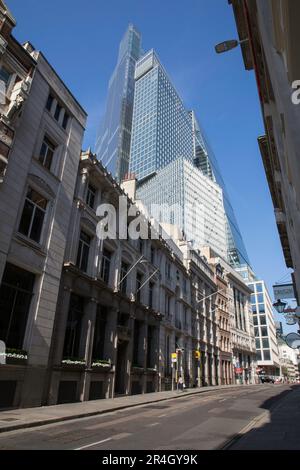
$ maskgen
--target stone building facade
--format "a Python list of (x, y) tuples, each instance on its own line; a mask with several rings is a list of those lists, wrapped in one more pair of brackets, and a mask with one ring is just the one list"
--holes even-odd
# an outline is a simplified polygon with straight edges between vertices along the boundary
[[(223, 285), (226, 290), (221, 293), (226, 292), (226, 299), (222, 299), (220, 290), (219, 292), (218, 305), (219, 321), (221, 321), (221, 327), (219, 323), (219, 338), (223, 337), (222, 354), (224, 358), (224, 352), (229, 353), (226, 357), (226, 361), (231, 362), (231, 369), (227, 366), (227, 371), (221, 372), (220, 370), (220, 376), (224, 378), (224, 372), (225, 372), (225, 380), (233, 383), (242, 384), (256, 383), (257, 379), (256, 368), (256, 356), (255, 339), (250, 296), (252, 292), (245, 283), (242, 278), (226, 261), (221, 258), (210, 248), (204, 247), (203, 252), (210, 263), (215, 266), (216, 276), (219, 280), (219, 285)], [(223, 277), (225, 282), (221, 284)]]
[(48, 359), (65, 247), (82, 140), (86, 118), (86, 114), (42, 54), (34, 49), (29, 42), (21, 46), (11, 34), (15, 21), (3, 2), (0, 2), (0, 62), (1, 87), (3, 92), (0, 107), (0, 275), (0, 340), (6, 344), (6, 365), (0, 365), (0, 407), (37, 406), (42, 404)]

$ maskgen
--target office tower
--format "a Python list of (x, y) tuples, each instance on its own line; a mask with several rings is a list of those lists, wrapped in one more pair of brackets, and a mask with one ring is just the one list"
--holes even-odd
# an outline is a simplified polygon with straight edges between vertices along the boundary
[(120, 44), (117, 64), (109, 83), (108, 94), (106, 108), (96, 143), (96, 152), (97, 156), (117, 180), (120, 182), (128, 171), (130, 150), (132, 119), (134, 95), (134, 79), (135, 63), (139, 59), (141, 52), (141, 38), (140, 34), (134, 26), (130, 24)]
[(130, 165), (130, 172), (135, 174), (139, 181), (158, 171), (179, 157), (183, 157), (193, 162), (193, 148), (192, 125), (190, 116), (177, 92), (168, 77), (155, 52), (151, 50), (142, 57), (136, 64), (135, 79), (136, 83), (135, 90)]
[[(178, 166), (170, 164), (178, 159), (186, 159), (192, 166), (188, 172), (195, 174), (189, 183), (190, 196), (197, 193), (200, 200), (207, 201), (205, 194), (209, 186), (207, 179), (213, 182), (221, 188), (223, 194), (222, 198), (225, 211), (225, 236), (227, 240), (227, 250), (223, 250), (223, 242), (219, 246), (213, 245), (216, 251), (228, 259), (232, 266), (237, 267), (250, 265), (248, 257), (227, 192), (226, 188), (215, 157), (205, 138), (193, 111), (187, 111), (182, 101), (168, 77), (155, 52), (151, 50), (136, 63), (135, 80), (136, 80), (130, 163), (130, 172), (135, 174), (139, 181), (139, 185), (137, 193), (140, 198), (145, 197), (148, 205), (155, 201), (166, 203), (179, 197), (179, 186), (174, 186), (172, 176)], [(184, 208), (181, 227), (185, 230), (193, 225), (186, 220), (187, 212)], [(197, 243), (206, 238), (198, 233), (190, 234), (191, 238)], [(217, 226), (213, 224), (206, 233), (214, 233)], [(162, 182), (162, 176), (171, 178), (171, 183), (166, 179)], [(219, 233), (220, 240), (224, 240), (224, 233)], [(169, 169), (164, 173), (160, 173), (167, 165)], [(184, 207), (188, 205), (186, 200), (182, 199)], [(170, 191), (171, 186), (175, 190), (173, 195)], [(195, 184), (192, 191), (191, 187), (191, 181)], [(205, 207), (206, 215), (210, 205)], [(203, 188), (203, 197), (199, 194)], [(181, 174), (180, 181), (184, 184)], [(167, 187), (169, 195), (166, 195)], [(206, 218), (207, 224), (210, 219)], [(170, 223), (169, 219), (164, 221)], [(221, 231), (221, 225), (218, 226)]]
[(143, 182), (137, 189), (137, 198), (143, 202), (152, 216), (164, 225), (176, 225), (183, 231), (187, 239), (195, 249), (205, 246), (209, 246), (225, 259), (227, 255), (226, 222), (223, 201), (222, 189), (193, 165), (189, 160), (179, 157), (157, 172), (155, 176)]
[(193, 111), (190, 112), (193, 128), (194, 164), (207, 176), (218, 184), (222, 188), (223, 192), (224, 207), (226, 215), (226, 224), (228, 248), (228, 259), (231, 265), (236, 268), (240, 268), (242, 266), (250, 266), (250, 262), (248, 256), (242, 237), (226, 187), (225, 183), (221, 174), (217, 160), (213, 151), (208, 143)]
[(257, 364), (266, 374), (273, 375), (279, 375), (280, 365), (278, 346), (276, 331), (276, 325), (274, 320), (272, 304), (265, 282), (261, 280), (256, 280), (246, 284), (253, 292), (251, 295), (251, 299), (256, 346)]

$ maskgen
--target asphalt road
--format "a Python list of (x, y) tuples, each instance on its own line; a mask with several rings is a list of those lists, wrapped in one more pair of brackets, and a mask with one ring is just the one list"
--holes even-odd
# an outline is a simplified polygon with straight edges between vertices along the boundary
[(24, 430), (13, 431), (0, 434), (0, 450), (8, 450), (38, 449), (43, 450), (140, 450), (199, 450), (218, 449), (223, 447), (237, 435), (248, 431), (252, 423), (268, 409), (274, 405), (292, 389), (286, 385), (275, 385), (267, 384), (254, 387), (242, 387), (238, 389), (214, 391), (203, 394), (188, 396), (177, 399), (118, 411), (95, 417), (86, 418)]

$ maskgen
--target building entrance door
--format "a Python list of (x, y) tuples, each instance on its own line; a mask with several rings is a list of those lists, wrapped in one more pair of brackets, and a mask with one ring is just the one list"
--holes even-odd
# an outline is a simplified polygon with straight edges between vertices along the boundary
[(126, 341), (118, 340), (117, 353), (116, 365), (115, 378), (115, 395), (124, 395), (126, 392), (126, 372), (127, 352), (128, 342)]

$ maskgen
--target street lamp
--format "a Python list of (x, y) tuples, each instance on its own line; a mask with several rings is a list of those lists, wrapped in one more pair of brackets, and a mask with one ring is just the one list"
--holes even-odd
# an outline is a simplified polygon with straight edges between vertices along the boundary
[(227, 40), (223, 42), (216, 45), (215, 47), (215, 51), (219, 54), (230, 51), (231, 50), (239, 46), (239, 45), (249, 41), (249, 39), (245, 39), (240, 41), (236, 40)]
[(287, 304), (288, 303), (283, 302), (279, 299), (278, 298), (277, 302), (274, 303), (273, 306), (279, 314), (283, 314), (285, 310), (285, 308)]

